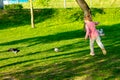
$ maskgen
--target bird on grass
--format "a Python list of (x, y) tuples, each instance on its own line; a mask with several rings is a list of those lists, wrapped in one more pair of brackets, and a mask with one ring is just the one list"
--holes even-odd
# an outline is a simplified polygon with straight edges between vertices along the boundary
[(16, 48), (10, 48), (9, 47), (8, 52), (12, 52), (16, 54), (16, 52), (17, 54), (20, 50)]

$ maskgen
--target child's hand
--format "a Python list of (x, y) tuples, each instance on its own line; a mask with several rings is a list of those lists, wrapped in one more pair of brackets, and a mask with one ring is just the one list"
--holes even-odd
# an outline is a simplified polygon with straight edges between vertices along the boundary
[(95, 22), (95, 25), (98, 25), (99, 23), (100, 22)]
[(86, 40), (89, 38), (85, 37), (85, 41)]

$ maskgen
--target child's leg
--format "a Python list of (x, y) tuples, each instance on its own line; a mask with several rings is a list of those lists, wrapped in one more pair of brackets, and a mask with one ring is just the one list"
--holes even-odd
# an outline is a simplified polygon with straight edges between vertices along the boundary
[(106, 54), (106, 50), (105, 50), (104, 46), (101, 41), (101, 38), (98, 36), (96, 40), (96, 41), (98, 45), (102, 50), (103, 54)]
[(102, 49), (104, 48), (104, 46), (101, 41), (101, 38), (98, 36), (96, 39), (96, 41), (99, 47)]
[(90, 55), (95, 55), (94, 52), (94, 42), (95, 40), (94, 39), (90, 39)]

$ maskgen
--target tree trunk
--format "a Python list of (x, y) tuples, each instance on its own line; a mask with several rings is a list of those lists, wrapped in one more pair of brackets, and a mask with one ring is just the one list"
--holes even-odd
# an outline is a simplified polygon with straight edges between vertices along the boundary
[(116, 0), (112, 0), (111, 2), (111, 6), (114, 4)]
[(89, 7), (85, 1), (86, 0), (76, 0), (76, 1), (80, 7), (83, 11), (84, 12), (84, 16), (90, 15), (91, 17), (91, 12)]
[(64, 8), (66, 8), (66, 0), (64, 0)]
[(30, 6), (31, 18), (31, 27), (34, 28), (35, 28), (34, 23), (34, 16), (33, 9), (32, 0), (30, 0)]

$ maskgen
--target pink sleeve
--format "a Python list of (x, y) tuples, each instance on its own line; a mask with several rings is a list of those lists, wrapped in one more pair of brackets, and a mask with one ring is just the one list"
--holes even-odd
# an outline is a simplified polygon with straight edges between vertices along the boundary
[(86, 31), (86, 33), (85, 37), (88, 37), (89, 35), (89, 31), (90, 33), (88, 26), (87, 28), (87, 24), (85, 27)]

